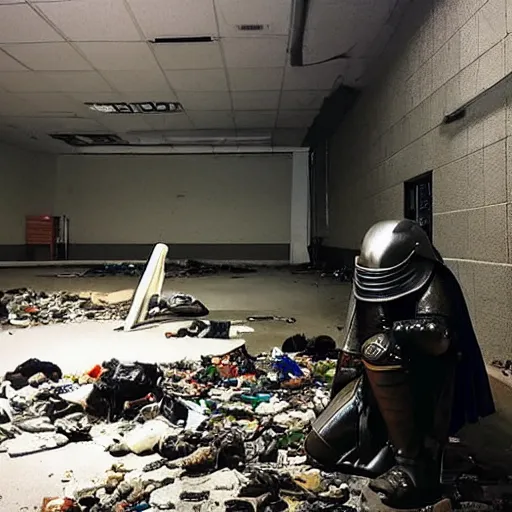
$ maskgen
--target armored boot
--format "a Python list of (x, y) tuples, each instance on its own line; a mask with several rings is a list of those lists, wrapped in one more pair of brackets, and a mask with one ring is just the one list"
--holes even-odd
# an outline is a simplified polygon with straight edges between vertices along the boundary
[(417, 361), (412, 350), (403, 351), (392, 333), (382, 333), (367, 340), (363, 346), (363, 359), (367, 378), (387, 428), (389, 440), (395, 455), (396, 465), (378, 478), (371, 481), (370, 488), (381, 495), (382, 501), (388, 506), (400, 508), (413, 508), (435, 502), (440, 496), (442, 450), (448, 439), (448, 429), (450, 420), (449, 409), (452, 398), (451, 394), (453, 369), (452, 359), (449, 354), (433, 357), (423, 354)]

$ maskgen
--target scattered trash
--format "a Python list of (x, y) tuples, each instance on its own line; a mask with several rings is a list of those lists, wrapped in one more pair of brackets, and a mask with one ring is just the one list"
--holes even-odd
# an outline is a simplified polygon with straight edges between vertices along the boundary
[(292, 317), (287, 317), (272, 315), (253, 315), (255, 316), (251, 316), (247, 317), (247, 321), (251, 322), (260, 321), (282, 321), (288, 323), (296, 323), (296, 319)]
[(508, 359), (504, 361), (500, 360), (493, 360), (491, 364), (491, 365), (500, 370), (501, 370), (502, 375), (506, 376), (507, 377), (512, 377), (512, 360)]

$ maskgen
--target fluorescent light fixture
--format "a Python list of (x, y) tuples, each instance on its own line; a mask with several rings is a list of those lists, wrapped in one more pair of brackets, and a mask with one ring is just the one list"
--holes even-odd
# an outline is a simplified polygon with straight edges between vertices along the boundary
[(117, 111), (114, 105), (108, 104), (107, 104), (86, 103), (92, 111), (93, 110), (103, 113), (116, 113)]
[(183, 111), (183, 108), (181, 104), (177, 102), (166, 102), (144, 101), (129, 103), (124, 102), (108, 103), (85, 103), (90, 109), (101, 113), (112, 114), (144, 114), (167, 113), (175, 113)]

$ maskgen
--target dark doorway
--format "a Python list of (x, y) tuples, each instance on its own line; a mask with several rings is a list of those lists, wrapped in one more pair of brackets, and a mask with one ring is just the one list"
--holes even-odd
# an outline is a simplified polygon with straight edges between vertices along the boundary
[(416, 221), (426, 232), (432, 241), (433, 210), (432, 203), (432, 172), (430, 171), (404, 183), (404, 214), (405, 218)]

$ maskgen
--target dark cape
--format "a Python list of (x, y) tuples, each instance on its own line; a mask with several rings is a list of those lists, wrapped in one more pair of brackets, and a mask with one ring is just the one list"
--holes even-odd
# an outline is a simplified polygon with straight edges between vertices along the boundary
[(450, 269), (444, 265), (440, 264), (436, 267), (436, 272), (441, 274), (450, 288), (455, 311), (453, 328), (456, 332), (457, 348), (460, 355), (460, 360), (457, 366), (454, 385), (454, 393), (451, 420), (450, 433), (454, 434), (462, 428), (466, 423), (474, 423), (478, 420), (495, 412), (494, 402), (485, 365), (462, 290), (456, 278)]

